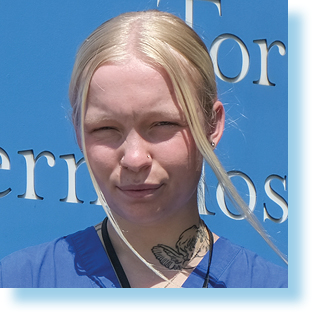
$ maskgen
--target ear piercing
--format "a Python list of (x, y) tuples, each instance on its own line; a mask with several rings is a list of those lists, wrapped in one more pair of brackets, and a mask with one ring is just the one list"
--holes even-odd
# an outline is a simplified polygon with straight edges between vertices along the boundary
[(212, 148), (215, 148), (215, 142), (211, 141), (211, 144)]

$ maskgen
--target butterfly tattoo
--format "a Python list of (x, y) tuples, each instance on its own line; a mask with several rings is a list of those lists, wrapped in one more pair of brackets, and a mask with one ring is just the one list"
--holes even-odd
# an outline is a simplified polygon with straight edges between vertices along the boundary
[[(192, 258), (197, 256), (201, 252), (206, 253), (209, 248), (209, 242), (207, 233), (203, 227), (198, 228), (195, 224), (193, 226), (185, 230), (180, 236), (178, 240), (175, 245), (175, 249), (167, 245), (159, 244), (151, 249), (156, 258), (165, 267), (169, 269), (176, 270), (181, 270), (185, 268)], [(198, 243), (202, 244), (195, 255), (194, 255), (196, 244)]]

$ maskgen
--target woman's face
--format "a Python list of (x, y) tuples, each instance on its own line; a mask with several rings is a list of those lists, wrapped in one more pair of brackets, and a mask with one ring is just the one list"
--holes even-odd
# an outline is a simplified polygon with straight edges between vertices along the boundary
[(171, 215), (178, 215), (197, 211), (197, 187), (201, 172), (202, 164), (202, 157), (196, 147), (182, 111), (176, 101), (170, 81), (164, 71), (158, 71), (136, 59), (132, 59), (124, 65), (116, 64), (104, 65), (97, 69), (91, 81), (84, 124), (85, 134), (85, 142), (88, 159), (95, 177), (113, 213), (126, 220), (139, 224), (149, 224), (166, 219)]

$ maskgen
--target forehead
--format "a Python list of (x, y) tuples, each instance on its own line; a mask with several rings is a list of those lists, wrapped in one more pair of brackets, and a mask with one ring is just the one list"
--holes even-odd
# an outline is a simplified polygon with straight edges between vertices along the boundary
[(155, 111), (158, 109), (179, 110), (171, 81), (164, 69), (156, 69), (137, 59), (133, 59), (128, 62), (123, 64), (107, 64), (103, 65), (96, 70), (91, 80), (88, 97), (87, 107), (87, 111), (120, 112), (132, 113), (138, 111), (150, 110)]
[(164, 85), (171, 91), (173, 90), (171, 82), (166, 72), (162, 67), (155, 68), (134, 57), (130, 57), (128, 60), (122, 63), (108, 63), (101, 66), (96, 70), (92, 77), (90, 85), (90, 91), (97, 92), (99, 89), (108, 93), (112, 90), (114, 90), (122, 85), (128, 88), (130, 86), (136, 86), (139, 88), (143, 87), (145, 89), (147, 84), (150, 82), (160, 88)]

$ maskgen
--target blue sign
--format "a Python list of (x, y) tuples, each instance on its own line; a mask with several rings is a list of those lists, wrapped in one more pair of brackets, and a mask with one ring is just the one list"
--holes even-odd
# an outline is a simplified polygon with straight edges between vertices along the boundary
[[(0, 259), (12, 252), (31, 245), (39, 244), (96, 224), (104, 218), (104, 211), (98, 203), (80, 150), (77, 145), (71, 121), (71, 113), (67, 92), (76, 52), (82, 41), (98, 26), (106, 20), (123, 12), (158, 8), (178, 15), (194, 28), (208, 47), (214, 63), (219, 95), (226, 109), (226, 125), (223, 137), (216, 149), (217, 154), (242, 196), (281, 251), (287, 255), (288, 225), (288, 139), (287, 135), (288, 107), (288, 74), (287, 1), (229, 0), (159, 0), (90, 0), (87, 6), (87, 1), (19, 1), (3, 0), (0, 13), (0, 246)], [(205, 166), (207, 211), (202, 212), (204, 220), (208, 222), (212, 231), (237, 243), (280, 265), (286, 266), (241, 215), (237, 213), (225, 198), (220, 187), (210, 168)]]

